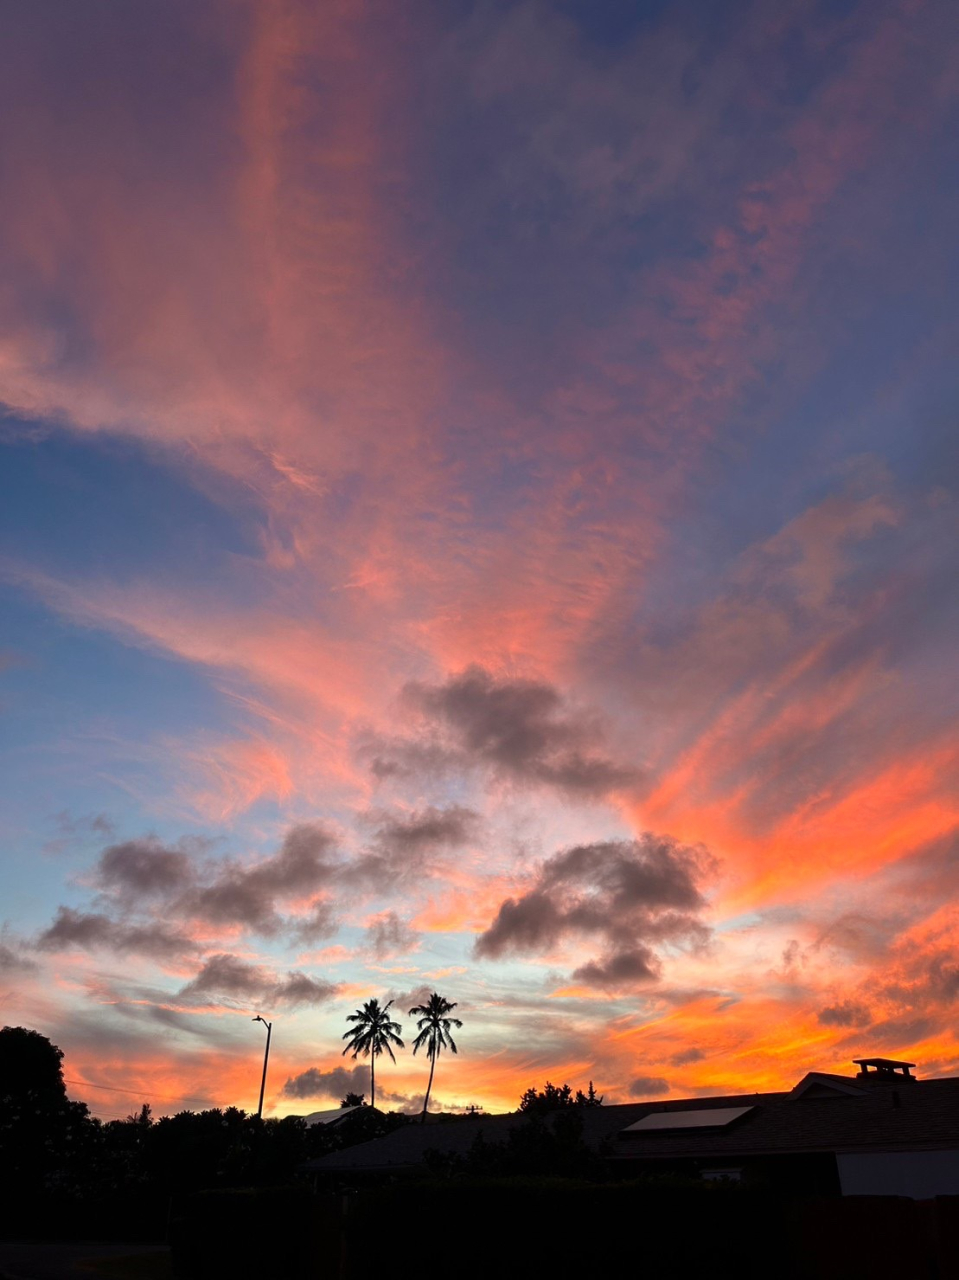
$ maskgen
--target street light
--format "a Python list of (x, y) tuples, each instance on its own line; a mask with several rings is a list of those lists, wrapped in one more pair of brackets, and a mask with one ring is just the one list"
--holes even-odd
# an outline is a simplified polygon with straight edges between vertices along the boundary
[(266, 1080), (272, 1028), (272, 1023), (268, 1021), (258, 1014), (252, 1021), (263, 1023), (267, 1030), (267, 1034), (258, 1110), (257, 1114), (258, 1118), (262, 1118), (262, 1113)]

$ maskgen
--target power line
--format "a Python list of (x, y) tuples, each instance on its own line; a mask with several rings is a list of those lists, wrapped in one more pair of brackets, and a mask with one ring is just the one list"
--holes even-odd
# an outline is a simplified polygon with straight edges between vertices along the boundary
[[(97, 1084), (92, 1082), (64, 1077), (65, 1083), (75, 1084), (87, 1088), (101, 1089), (107, 1091), (123, 1093), (142, 1098), (149, 1090), (132, 1090), (113, 1085)], [(158, 1101), (171, 1101), (206, 1102), (206, 1099), (202, 1099), (197, 1096), (169, 1096), (152, 1094), (152, 1098)]]

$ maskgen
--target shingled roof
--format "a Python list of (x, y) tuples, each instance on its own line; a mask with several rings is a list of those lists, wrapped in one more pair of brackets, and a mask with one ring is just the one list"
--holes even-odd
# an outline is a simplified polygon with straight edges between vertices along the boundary
[[(790, 1092), (741, 1094), (582, 1108), (583, 1141), (613, 1161), (659, 1161), (696, 1158), (725, 1159), (794, 1153), (935, 1150), (959, 1147), (959, 1078), (913, 1081), (903, 1088), (861, 1086), (854, 1078), (812, 1072)], [(510, 1129), (526, 1121), (521, 1112), (464, 1119), (426, 1126), (412, 1123), (384, 1137), (312, 1161), (306, 1167), (318, 1173), (340, 1174), (411, 1169), (422, 1165), (429, 1150), (466, 1157), (479, 1135), (489, 1143), (505, 1142)], [(749, 1108), (719, 1127), (698, 1127), (688, 1113), (701, 1111), (706, 1126), (709, 1111)], [(683, 1128), (629, 1129), (644, 1117), (682, 1113)]]
[(431, 1150), (466, 1157), (478, 1135), (491, 1142), (504, 1141), (510, 1127), (522, 1121), (522, 1115), (511, 1113), (465, 1119), (455, 1118), (446, 1123), (423, 1125), (413, 1122), (377, 1139), (335, 1152), (307, 1163), (305, 1169), (322, 1173), (387, 1171), (412, 1168), (423, 1164), (425, 1154)]
[[(726, 1100), (726, 1104), (752, 1102), (751, 1110), (735, 1123), (718, 1129), (687, 1129), (679, 1131), (618, 1132), (610, 1156), (615, 1159), (666, 1159), (695, 1156), (738, 1156), (822, 1152), (836, 1153), (947, 1149), (959, 1147), (959, 1078), (919, 1081), (904, 1089), (863, 1088), (851, 1093), (848, 1080), (840, 1077), (843, 1087), (832, 1094), (816, 1093), (765, 1094)], [(646, 1112), (695, 1107), (695, 1102), (653, 1104)]]

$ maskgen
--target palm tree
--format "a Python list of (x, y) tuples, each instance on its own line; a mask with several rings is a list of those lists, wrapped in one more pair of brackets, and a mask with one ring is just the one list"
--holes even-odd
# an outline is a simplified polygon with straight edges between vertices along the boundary
[(391, 1044), (404, 1048), (404, 1043), (400, 1037), (401, 1025), (389, 1019), (388, 1010), (392, 1004), (392, 999), (381, 1009), (378, 1000), (374, 998), (364, 1004), (363, 1008), (348, 1016), (346, 1021), (358, 1024), (341, 1037), (351, 1042), (343, 1049), (344, 1055), (352, 1049), (352, 1056), (355, 1060), (360, 1053), (371, 1058), (371, 1107), (375, 1106), (375, 1060), (385, 1049), (392, 1061), (396, 1061)]
[(428, 1084), (424, 1102), (421, 1123), (425, 1123), (437, 1057), (444, 1047), (455, 1053), (459, 1052), (451, 1034), (451, 1027), (462, 1028), (461, 1020), (447, 1016), (457, 1007), (456, 1002), (451, 1002), (433, 991), (425, 1005), (413, 1007), (409, 1011), (409, 1017), (418, 1016), (418, 1034), (413, 1044), (414, 1056), (419, 1048), (425, 1047), (431, 1063)]

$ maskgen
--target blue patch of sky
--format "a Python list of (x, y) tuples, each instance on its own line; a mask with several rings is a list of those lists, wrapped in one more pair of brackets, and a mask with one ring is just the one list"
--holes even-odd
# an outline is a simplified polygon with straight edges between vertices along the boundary
[[(675, 0), (612, 0), (606, 3), (597, 3), (593, 0), (554, 0), (553, 8), (575, 22), (580, 37), (600, 47), (617, 48), (629, 42), (645, 29), (656, 25), (675, 8)], [(704, 3), (697, 7), (703, 16), (715, 11), (717, 6)]]
[[(561, 114), (568, 108), (562, 99), (538, 103), (521, 88), (486, 101), (431, 79), (430, 68), (424, 68), (425, 96), (432, 104), (422, 152), (413, 161), (422, 202), (413, 221), (436, 224), (431, 239), (446, 249), (423, 264), (426, 272), (439, 260), (443, 268), (429, 289), (456, 300), (452, 308), (469, 348), (495, 366), (521, 404), (535, 403), (545, 387), (559, 379), (583, 328), (606, 327), (642, 283), (636, 279), (651, 263), (694, 260), (707, 251), (702, 234), (736, 219), (744, 180), (756, 181), (789, 161), (782, 131), (818, 83), (839, 71), (845, 55), (842, 37), (828, 47), (829, 57), (808, 45), (801, 31), (782, 47), (768, 51), (777, 69), (770, 79), (767, 109), (757, 110), (753, 78), (746, 77), (750, 96), (732, 95), (717, 145), (688, 158), (689, 182), (697, 174), (694, 200), (685, 181), (680, 192), (656, 190), (639, 209), (631, 189), (592, 207), (593, 194), (579, 186), (576, 156), (569, 157), (569, 173), (539, 155), (533, 143), (541, 114)], [(584, 44), (592, 38), (620, 47), (626, 33), (658, 22), (664, 14), (702, 40), (702, 25), (712, 13), (717, 43), (732, 36), (745, 6), (725, 6), (721, 22), (715, 18), (716, 5), (598, 5), (570, 3), (560, 7), (582, 27)], [(613, 149), (629, 147), (635, 122), (611, 112), (603, 142)], [(637, 191), (643, 188), (642, 174), (635, 174)]]
[(0, 543), (6, 557), (87, 579), (102, 575), (145, 574), (169, 564), (194, 575), (232, 555), (255, 555), (259, 550), (256, 513), (250, 507), (228, 510), (202, 494), (174, 469), (176, 461), (133, 441), (102, 435), (79, 437), (55, 430), (39, 440), (26, 435), (3, 444), (0, 472)]
[(67, 624), (37, 603), (15, 592), (6, 593), (0, 628), (0, 648), (13, 655), (13, 663), (0, 675), (5, 689), (3, 731), (9, 745), (32, 747), (60, 739), (67, 729), (93, 723), (110, 723), (122, 734), (140, 737), (145, 724), (157, 735), (212, 726), (223, 720), (224, 699), (194, 667), (122, 643), (111, 636)]
[[(616, 46), (630, 39), (642, 28), (656, 22), (676, 4), (676, 0), (607, 0), (603, 4), (592, 0), (551, 0), (552, 9), (571, 19), (584, 40), (603, 46)], [(436, 0), (433, 7), (436, 17), (446, 26), (455, 28), (478, 14), (505, 15), (524, 4), (526, 0)], [(700, 0), (696, 7), (705, 15), (717, 9), (709, 0)]]
[(5, 910), (22, 913), (45, 883), (62, 884), (64, 865), (82, 867), (90, 839), (84, 834), (68, 843), (45, 874), (46, 862), (36, 856), (45, 844), (60, 837), (58, 814), (88, 815), (102, 813), (126, 834), (143, 834), (145, 823), (168, 839), (184, 834), (184, 822), (148, 813), (155, 796), (161, 812), (173, 799), (163, 791), (174, 784), (165, 771), (160, 743), (228, 726), (234, 710), (193, 668), (123, 644), (112, 637), (69, 625), (18, 591), (5, 591), (0, 598), (0, 648), (13, 659), (0, 676), (0, 804), (5, 814), (7, 869), (19, 867), (29, 876), (13, 876)]
[(731, 933), (758, 928), (765, 923), (763, 916), (755, 912), (749, 912), (716, 922), (713, 926), (715, 932), (721, 934)]
[(843, 210), (843, 225), (833, 225), (836, 247), (808, 267), (805, 282), (810, 294), (803, 313), (784, 332), (783, 343), (825, 349), (827, 359), (790, 394), (792, 399), (774, 409), (780, 371), (772, 363), (754, 397), (743, 404), (738, 430), (725, 430), (720, 442), (708, 448), (698, 474), (670, 523), (671, 552), (655, 569), (644, 598), (644, 611), (663, 618), (717, 592), (723, 570), (748, 546), (772, 535), (804, 510), (845, 487), (857, 459), (870, 456), (889, 469), (893, 488), (900, 494), (937, 485), (954, 488), (959, 477), (959, 446), (954, 428), (959, 373), (941, 341), (947, 300), (955, 295), (947, 282), (959, 279), (959, 256), (939, 225), (935, 244), (926, 250), (939, 269), (941, 289), (936, 287), (928, 264), (903, 274), (888, 266), (898, 257), (897, 246), (913, 243), (900, 218), (894, 216), (867, 255), (842, 256), (855, 208)]

